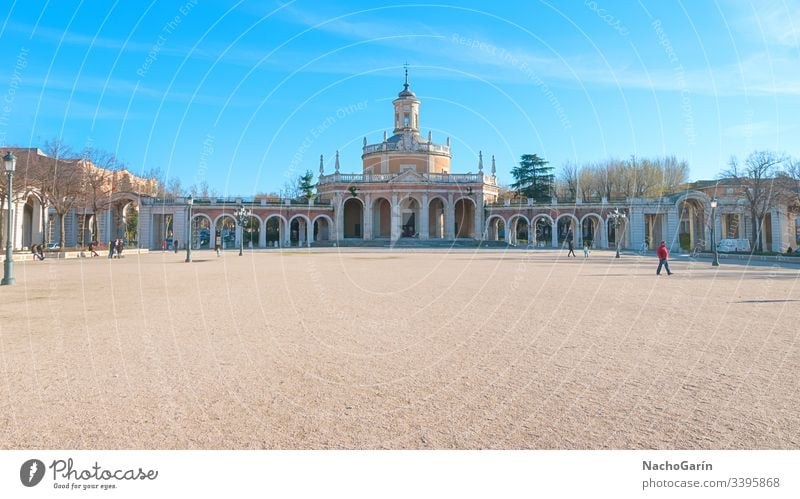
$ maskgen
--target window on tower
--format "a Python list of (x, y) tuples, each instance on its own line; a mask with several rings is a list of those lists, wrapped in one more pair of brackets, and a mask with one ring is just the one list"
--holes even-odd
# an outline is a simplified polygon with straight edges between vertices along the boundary
[(410, 117), (408, 113), (404, 113), (403, 126), (405, 127), (409, 127), (410, 125)]

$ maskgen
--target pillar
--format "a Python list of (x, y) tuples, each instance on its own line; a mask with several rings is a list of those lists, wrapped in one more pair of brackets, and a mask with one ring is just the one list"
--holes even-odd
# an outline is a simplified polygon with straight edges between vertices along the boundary
[(420, 240), (427, 240), (429, 237), (429, 198), (427, 193), (423, 193), (421, 201), (420, 214)]
[(265, 248), (266, 246), (266, 219), (265, 219), (260, 222), (259, 227), (259, 236), (258, 247), (261, 248)]
[(373, 240), (373, 224), (372, 201), (372, 197), (371, 193), (366, 193), (364, 196), (363, 219), (362, 238), (365, 240)]
[(455, 240), (455, 209), (453, 199), (453, 194), (449, 192), (447, 200), (447, 205), (445, 208), (445, 239), (451, 240)]
[(395, 193), (392, 194), (390, 212), (391, 214), (390, 219), (391, 227), (390, 234), (390, 238), (393, 242), (399, 239), (401, 234), (400, 230), (401, 220), (400, 207), (398, 201), (398, 195)]

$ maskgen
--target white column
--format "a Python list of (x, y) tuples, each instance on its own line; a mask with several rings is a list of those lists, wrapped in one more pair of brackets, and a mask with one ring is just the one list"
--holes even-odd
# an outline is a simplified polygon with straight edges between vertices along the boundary
[(399, 239), (401, 234), (400, 228), (401, 222), (401, 218), (400, 207), (398, 202), (398, 198), (397, 194), (392, 194), (391, 209), (390, 213), (391, 227), (390, 236), (392, 241), (395, 241)]
[(263, 220), (259, 225), (259, 235), (258, 248), (262, 248), (266, 247), (266, 220)]
[(422, 205), (420, 211), (421, 215), (420, 226), (420, 239), (425, 240), (429, 239), (429, 198), (427, 193), (423, 193), (421, 203)]
[(337, 195), (333, 198), (333, 204), (335, 211), (336, 237), (338, 241), (344, 239), (344, 202), (339, 194), (335, 194)]
[(556, 219), (555, 218), (553, 222), (551, 225), (551, 244), (552, 248), (558, 248), (558, 230), (557, 232), (558, 223)]
[[(477, 202), (475, 203), (474, 230), (474, 238), (479, 241), (484, 239), (484, 200), (482, 194), (476, 194), (477, 198)], [(529, 245), (532, 240), (532, 235), (530, 224), (529, 227)]]
[(607, 249), (609, 248), (608, 233), (608, 225), (607, 220), (601, 219), (600, 230), (601, 230), (600, 239), (600, 247)]
[(455, 239), (455, 209), (453, 199), (453, 194), (449, 192), (447, 200), (447, 206), (445, 206), (445, 228), (444, 232), (445, 236), (445, 239), (451, 240)]
[(372, 205), (372, 198), (371, 193), (366, 193), (364, 196), (364, 206), (363, 217), (362, 238), (365, 240), (372, 240), (374, 236), (373, 233), (373, 215), (371, 207)]
[(310, 247), (314, 239), (313, 232), (313, 228), (314, 224), (313, 220), (305, 225), (307, 225), (307, 236), (306, 240), (307, 242), (307, 246)]

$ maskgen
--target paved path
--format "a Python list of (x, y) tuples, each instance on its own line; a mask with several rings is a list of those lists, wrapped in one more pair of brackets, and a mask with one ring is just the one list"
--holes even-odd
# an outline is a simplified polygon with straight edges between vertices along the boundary
[(385, 251), (266, 251), (216, 258), (212, 252), (196, 252), (194, 264), (183, 263), (184, 254), (156, 253), (110, 261), (106, 258), (18, 263), (16, 286), (0, 288), (0, 444), (4, 448), (634, 448), (800, 448), (800, 328), (797, 323), (800, 294), (797, 268), (750, 267), (675, 260), (673, 276), (655, 277), (653, 257), (628, 256), (616, 261), (612, 252), (593, 252), (589, 261), (554, 251)]

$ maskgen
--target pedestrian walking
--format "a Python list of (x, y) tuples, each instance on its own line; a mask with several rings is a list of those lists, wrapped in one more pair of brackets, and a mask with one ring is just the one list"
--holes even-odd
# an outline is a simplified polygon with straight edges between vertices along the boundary
[(177, 254), (178, 252), (179, 247), (179, 243), (178, 239), (173, 239), (173, 241), (174, 253)]
[(162, 252), (167, 250), (167, 240), (165, 239), (163, 240), (162, 241)]
[(118, 259), (122, 257), (123, 245), (123, 241), (121, 238), (117, 240), (116, 247), (116, 256)]
[(588, 258), (589, 256), (589, 247), (588, 243), (585, 243), (583, 249), (584, 254), (584, 258)]
[(114, 257), (116, 242), (115, 240), (110, 240), (108, 246), (108, 259), (112, 259)]
[(38, 244), (37, 246), (36, 244), (36, 250), (37, 256), (39, 259), (41, 261), (45, 259), (43, 252), (43, 246), (42, 244)]
[(576, 257), (576, 255), (574, 251), (574, 243), (572, 239), (569, 239), (568, 243), (568, 247), (569, 251), (567, 256), (569, 257), (571, 254), (571, 256)]
[(672, 275), (672, 271), (671, 273), (668, 262), (669, 253), (665, 243), (662, 239), (656, 253), (659, 259), (659, 263), (657, 269), (656, 274), (660, 275), (663, 266), (667, 273), (667, 275)]
[(217, 257), (220, 257), (221, 253), (220, 254), (221, 248), (221, 236), (216, 236), (215, 239), (215, 249)]

